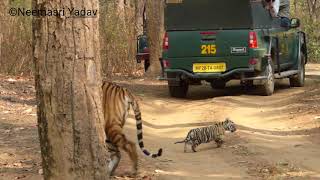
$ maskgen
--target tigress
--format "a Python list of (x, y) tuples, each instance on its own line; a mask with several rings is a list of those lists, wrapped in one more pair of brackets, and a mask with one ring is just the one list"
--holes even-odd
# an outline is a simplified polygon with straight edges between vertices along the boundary
[(102, 102), (103, 106), (105, 123), (104, 124), (105, 131), (106, 137), (106, 144), (110, 154), (110, 159), (108, 167), (108, 172), (110, 176), (112, 176), (119, 163), (121, 156), (119, 149), (123, 149), (128, 154), (130, 158), (133, 163), (133, 172), (134, 176), (137, 172), (138, 166), (138, 157), (135, 144), (127, 139), (125, 135), (122, 130), (124, 125), (131, 106), (134, 112), (135, 117), (136, 121), (137, 135), (140, 148), (145, 155), (155, 158), (162, 155), (162, 149), (159, 149), (157, 154), (152, 154), (144, 148), (142, 128), (142, 123), (141, 114), (138, 103), (131, 92), (124, 88), (112, 83), (104, 81), (102, 86), (103, 94), (103, 98)]
[(221, 122), (217, 122), (212, 125), (205, 127), (198, 128), (194, 129), (192, 129), (189, 131), (185, 140), (176, 142), (175, 144), (180, 143), (185, 143), (184, 150), (185, 153), (187, 144), (192, 146), (191, 147), (194, 153), (195, 152), (196, 152), (195, 148), (201, 144), (204, 143), (208, 143), (214, 140), (219, 148), (223, 143), (223, 142), (222, 138), (226, 131), (236, 132), (236, 127), (234, 123), (234, 122), (227, 118), (225, 121)]

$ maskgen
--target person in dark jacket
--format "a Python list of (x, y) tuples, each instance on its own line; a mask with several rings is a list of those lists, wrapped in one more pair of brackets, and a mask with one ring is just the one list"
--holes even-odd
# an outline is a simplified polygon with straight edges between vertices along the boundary
[(281, 26), (283, 27), (287, 27), (289, 28), (291, 24), (290, 19), (290, 0), (280, 0), (279, 12), (278, 15), (281, 19)]

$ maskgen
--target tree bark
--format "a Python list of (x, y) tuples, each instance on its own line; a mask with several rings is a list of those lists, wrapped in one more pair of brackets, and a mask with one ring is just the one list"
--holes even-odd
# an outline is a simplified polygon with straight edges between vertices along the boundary
[[(35, 66), (35, 80), (38, 110), (38, 126), (42, 158), (42, 165), (45, 179), (66, 179), (70, 180), (75, 179), (108, 179), (107, 172), (106, 152), (104, 146), (105, 137), (103, 127), (103, 119), (101, 99), (102, 95), (101, 84), (101, 68), (99, 36), (99, 28), (98, 17), (94, 18), (75, 18), (62, 16), (58, 17), (33, 17), (33, 58)], [(33, 0), (33, 9), (66, 9), (70, 8), (81, 9), (90, 9), (99, 10), (98, 0), (71, 0), (67, 1), (49, 0)]]
[(297, 14), (297, 0), (295, 0), (293, 1), (294, 7), (294, 13)]
[(4, 0), (0, 2), (0, 7), (2, 11), (0, 13), (0, 19), (4, 22), (0, 22), (3, 24), (0, 27), (0, 66), (3, 62), (1, 61), (3, 61), (2, 56), (2, 47), (3, 35), (5, 31), (5, 25), (4, 27), (5, 22), (3, 21), (7, 20), (6, 16), (6, 12), (9, 12), (7, 11), (8, 7), (8, 0)]
[(161, 58), (162, 46), (162, 42), (164, 31), (164, 4), (163, 0), (147, 0), (146, 8), (147, 18), (147, 33), (149, 42), (150, 50), (150, 65), (149, 70), (148, 70), (146, 75), (148, 76), (152, 76), (159, 75), (161, 70), (159, 60), (160, 56)]
[(101, 37), (100, 41), (103, 48), (103, 69), (108, 76), (117, 75), (132, 75), (138, 70), (135, 58), (136, 52), (136, 30), (135, 25), (136, 25), (135, 2), (132, 0), (100, 0), (100, 7), (106, 8), (108, 12), (102, 13), (103, 17), (100, 18), (101, 25), (100, 29)]
[(144, 22), (143, 18), (144, 14), (143, 15), (146, 4), (146, 0), (135, 0), (135, 7), (136, 5), (135, 9), (136, 23), (136, 35), (141, 35), (143, 32), (143, 28)]

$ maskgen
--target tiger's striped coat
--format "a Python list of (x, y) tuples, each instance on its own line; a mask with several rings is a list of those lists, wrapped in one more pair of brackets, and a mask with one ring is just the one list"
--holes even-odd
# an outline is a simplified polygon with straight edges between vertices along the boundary
[(175, 144), (180, 143), (185, 143), (184, 150), (184, 152), (186, 152), (187, 144), (192, 146), (191, 147), (194, 153), (195, 152), (196, 152), (195, 148), (201, 144), (204, 143), (208, 143), (212, 141), (216, 141), (217, 147), (221, 146), (223, 142), (222, 138), (226, 131), (236, 132), (236, 128), (234, 122), (233, 122), (227, 118), (225, 121), (221, 122), (217, 122), (212, 125), (205, 127), (198, 128), (194, 129), (192, 129), (189, 131), (185, 140), (176, 142)]
[(133, 163), (133, 173), (136, 174), (138, 166), (138, 156), (136, 150), (135, 144), (127, 139), (122, 130), (129, 112), (131, 106), (134, 112), (135, 117), (136, 121), (137, 135), (139, 146), (143, 153), (148, 156), (155, 158), (162, 155), (162, 149), (159, 149), (157, 154), (152, 154), (144, 148), (142, 126), (141, 111), (140, 113), (139, 105), (134, 97), (131, 92), (124, 88), (112, 83), (104, 82), (102, 87), (103, 93), (103, 106), (105, 123), (104, 124), (105, 132), (107, 140), (106, 141), (107, 146), (110, 153), (109, 171), (109, 175), (112, 175), (117, 167), (121, 158), (119, 148), (127, 152), (130, 158)]

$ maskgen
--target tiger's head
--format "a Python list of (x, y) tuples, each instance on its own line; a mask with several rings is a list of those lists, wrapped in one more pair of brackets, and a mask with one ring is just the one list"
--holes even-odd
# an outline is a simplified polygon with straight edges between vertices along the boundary
[(223, 123), (224, 128), (226, 131), (235, 132), (237, 130), (236, 127), (235, 123), (228, 118), (226, 118), (226, 119)]

